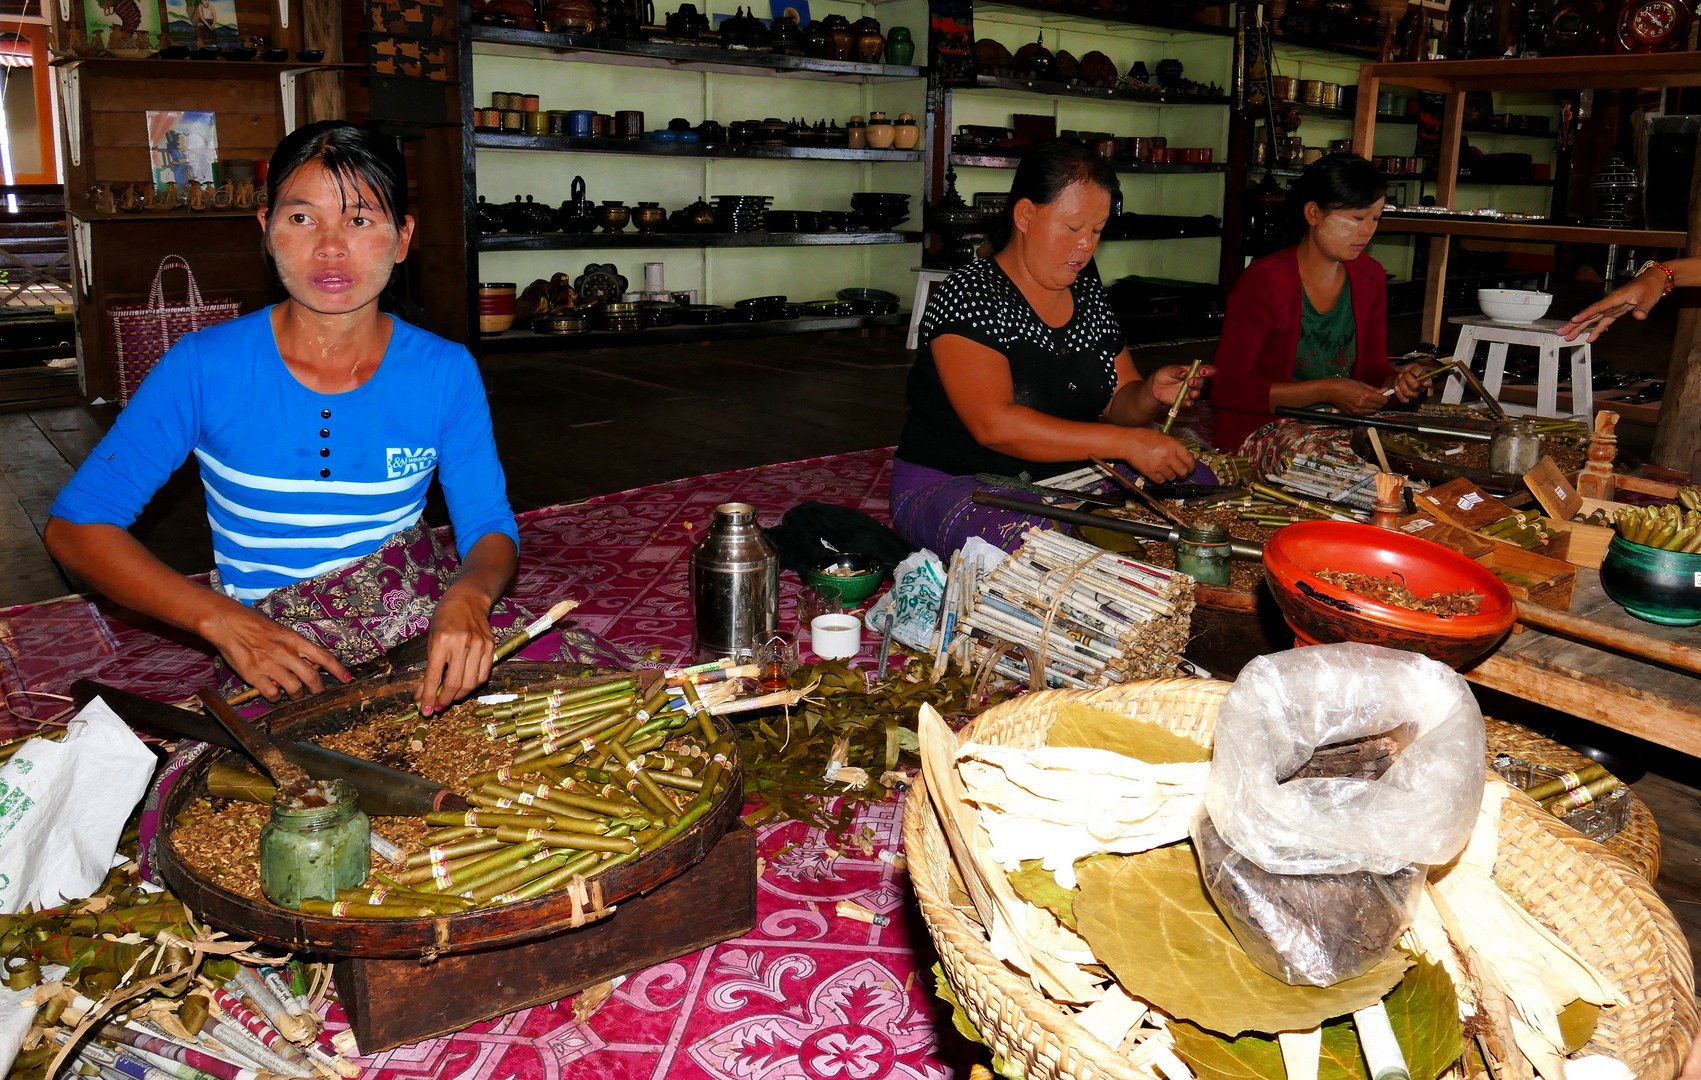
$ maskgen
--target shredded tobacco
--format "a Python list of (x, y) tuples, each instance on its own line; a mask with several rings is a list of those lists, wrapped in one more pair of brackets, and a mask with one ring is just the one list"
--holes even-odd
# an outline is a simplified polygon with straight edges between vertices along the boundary
[(1351, 593), (1395, 606), (1445, 617), (1478, 614), (1482, 599), (1480, 594), (1467, 590), (1450, 593), (1436, 593), (1427, 598), (1418, 596), (1412, 592), (1396, 577), (1384, 577), (1327, 570), (1315, 571), (1316, 576)]

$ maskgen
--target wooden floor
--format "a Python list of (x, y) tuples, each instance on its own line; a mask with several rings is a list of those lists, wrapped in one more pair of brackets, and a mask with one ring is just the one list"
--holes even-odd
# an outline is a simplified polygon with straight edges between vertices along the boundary
[[(894, 444), (904, 418), (904, 382), (911, 361), (900, 333), (871, 337), (843, 334), (495, 359), (484, 366), (492, 414), (512, 505), (522, 511), (692, 475)], [(79, 406), (0, 414), (0, 567), (0, 606), (41, 600), (73, 591), (77, 583), (64, 578), (38, 540), (54, 495), (113, 422), (114, 406)], [(1701, 762), (1484, 690), (1485, 712), (1535, 728), (1572, 745), (1593, 745), (1649, 772), (1633, 785), (1653, 810), (1665, 840), (1659, 887), (1695, 949), (1701, 934)], [(198, 475), (180, 468), (139, 521), (134, 532), (168, 565), (191, 574), (211, 568), (211, 548)], [(1139, 354), (1142, 368), (1210, 352), (1210, 345), (1184, 345)], [(441, 521), (440, 504), (427, 513)]]

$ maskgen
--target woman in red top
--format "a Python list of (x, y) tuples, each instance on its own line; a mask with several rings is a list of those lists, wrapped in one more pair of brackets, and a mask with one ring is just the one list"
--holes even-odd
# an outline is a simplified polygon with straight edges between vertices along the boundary
[(1288, 191), (1286, 213), (1292, 245), (1250, 264), (1229, 297), (1224, 330), (1217, 350), (1211, 395), (1218, 412), (1214, 442), (1219, 450), (1247, 455), (1262, 472), (1273, 472), (1305, 442), (1340, 442), (1345, 430), (1274, 418), (1275, 407), (1326, 408), (1363, 416), (1385, 407), (1391, 395), (1404, 403), (1417, 395), (1424, 385), (1415, 365), (1398, 370), (1386, 359), (1386, 287), (1383, 267), (1364, 252), (1380, 221), (1386, 185), (1372, 163), (1351, 154), (1329, 154), (1306, 168)]

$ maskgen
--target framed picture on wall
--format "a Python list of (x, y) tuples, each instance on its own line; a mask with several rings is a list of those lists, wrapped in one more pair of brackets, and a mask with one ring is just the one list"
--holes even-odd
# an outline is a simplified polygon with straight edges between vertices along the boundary
[(181, 185), (193, 181), (209, 182), (213, 180), (213, 163), (217, 158), (216, 114), (212, 112), (148, 110), (146, 120), (151, 173), (154, 183), (162, 185), (173, 181)]
[[(86, 35), (100, 34), (103, 42), (110, 44), (115, 30), (125, 35), (144, 31), (154, 38), (160, 31), (160, 13), (156, 0), (85, 0), (84, 7)], [(233, 4), (235, 0), (226, 0)]]
[[(198, 40), (203, 44), (219, 47), (240, 45), (240, 39), (235, 0), (164, 0), (167, 28), (176, 43), (192, 45)], [(104, 0), (84, 0), (91, 4)]]

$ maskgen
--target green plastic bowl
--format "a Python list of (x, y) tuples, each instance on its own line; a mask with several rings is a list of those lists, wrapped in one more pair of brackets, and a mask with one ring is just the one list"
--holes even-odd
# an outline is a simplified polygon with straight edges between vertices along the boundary
[(1633, 616), (1654, 623), (1672, 626), (1690, 626), (1701, 623), (1701, 553), (1674, 552), (1629, 541), (1616, 534), (1609, 545), (1600, 569), (1603, 591)]
[[(846, 607), (853, 607), (868, 599), (878, 590), (886, 575), (881, 564), (870, 556), (852, 553), (830, 555), (816, 563), (807, 574), (808, 583), (817, 586), (829, 586), (838, 589)], [(830, 571), (847, 568), (857, 570), (855, 575), (834, 574)]]

